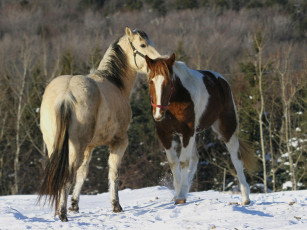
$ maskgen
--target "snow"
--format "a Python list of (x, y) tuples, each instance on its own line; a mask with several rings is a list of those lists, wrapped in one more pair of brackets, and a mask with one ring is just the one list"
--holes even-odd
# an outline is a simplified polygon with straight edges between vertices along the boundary
[(301, 132), (301, 128), (300, 127), (296, 127), (295, 131), (296, 129), (296, 132)]
[(195, 229), (295, 229), (307, 229), (307, 190), (279, 192), (266, 194), (251, 194), (252, 203), (248, 206), (240, 206), (240, 194), (235, 194), (212, 191), (194, 192), (190, 193), (186, 204), (180, 205), (174, 205), (172, 200), (173, 196), (173, 191), (165, 187), (156, 186), (152, 187), (134, 190), (128, 189), (121, 191), (119, 195), (124, 212), (120, 213), (112, 213), (112, 210), (109, 199), (109, 194), (105, 193), (96, 195), (82, 195), (80, 203), (80, 213), (68, 213), (69, 222), (62, 222), (57, 218), (53, 218), (53, 210), (47, 207), (36, 205), (37, 195), (0, 196), (0, 230), (13, 229), (115, 229), (153, 229), (166, 230)]
[(284, 190), (289, 189), (287, 188), (292, 188), (292, 182), (290, 181), (286, 181), (288, 182), (283, 183), (282, 188)]
[(297, 150), (300, 150), (299, 145), (301, 145), (307, 142), (307, 139), (303, 139), (294, 137), (293, 139), (292, 137), (289, 141), (290, 146), (295, 147), (293, 148), (297, 148)]

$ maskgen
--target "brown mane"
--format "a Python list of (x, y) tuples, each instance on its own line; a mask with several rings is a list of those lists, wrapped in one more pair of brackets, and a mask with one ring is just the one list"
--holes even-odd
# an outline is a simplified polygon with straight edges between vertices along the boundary
[(161, 75), (165, 77), (168, 81), (172, 79), (173, 71), (172, 67), (167, 63), (167, 59), (159, 58), (154, 60), (150, 68), (151, 72), (150, 70), (149, 80), (150, 79), (157, 75)]

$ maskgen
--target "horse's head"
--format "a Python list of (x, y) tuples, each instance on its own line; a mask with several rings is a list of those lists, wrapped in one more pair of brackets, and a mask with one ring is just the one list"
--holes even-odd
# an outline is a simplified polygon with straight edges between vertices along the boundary
[(154, 121), (160, 121), (164, 119), (165, 111), (167, 110), (170, 103), (170, 100), (174, 91), (173, 68), (172, 68), (175, 61), (175, 54), (172, 54), (170, 58), (166, 59), (164, 58), (160, 58), (153, 60), (147, 56), (145, 58), (148, 67), (150, 71), (148, 79), (149, 81), (149, 90), (150, 92), (153, 115)]
[(131, 51), (129, 51), (131, 55), (130, 56), (127, 52), (127, 56), (131, 65), (136, 71), (140, 72), (147, 73), (148, 69), (145, 60), (145, 56), (148, 56), (153, 59), (160, 57), (160, 56), (159, 52), (155, 49), (154, 44), (145, 32), (139, 30), (135, 30), (131, 31), (130, 28), (126, 27), (125, 31), (127, 40), (126, 45), (129, 46)]

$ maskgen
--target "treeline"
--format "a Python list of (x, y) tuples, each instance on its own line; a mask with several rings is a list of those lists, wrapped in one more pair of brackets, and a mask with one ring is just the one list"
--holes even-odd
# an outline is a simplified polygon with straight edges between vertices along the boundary
[[(0, 0), (0, 195), (10, 194), (35, 193), (37, 188), (46, 155), (39, 127), (39, 109), (44, 88), (55, 77), (62, 74), (87, 74), (91, 69), (96, 68), (108, 46), (116, 39), (124, 33), (125, 26), (145, 30), (156, 46), (157, 50), (162, 54), (176, 53), (177, 59), (187, 62), (190, 67), (198, 69), (211, 69), (222, 73), (231, 84), (241, 123), (240, 130), (241, 135), (251, 146), (259, 157), (260, 165), (259, 171), (248, 178), (253, 190), (258, 191), (292, 189), (303, 189), (307, 187), (307, 113), (306, 109), (307, 97), (307, 42), (307, 1), (267, 0), (250, 1), (226, 0), (213, 1), (209, 0), (173, 0), (169, 1), (157, 0), (116, 0), (108, 1), (90, 0), (58, 1), (20, 0), (12, 1)], [(150, 111), (150, 104), (145, 76), (139, 76), (131, 100), (133, 119), (128, 132), (130, 142), (121, 167), (121, 189), (160, 185), (172, 186), (170, 172), (165, 155), (156, 135)], [(222, 190), (224, 179), (226, 184), (225, 189), (233, 189), (237, 182), (234, 170), (225, 148), (209, 130), (199, 135), (197, 143), (201, 159), (193, 186), (194, 190), (214, 189)], [(107, 173), (108, 148), (102, 147), (95, 150), (90, 166), (89, 174), (82, 193), (95, 193), (107, 191), (108, 186)]]

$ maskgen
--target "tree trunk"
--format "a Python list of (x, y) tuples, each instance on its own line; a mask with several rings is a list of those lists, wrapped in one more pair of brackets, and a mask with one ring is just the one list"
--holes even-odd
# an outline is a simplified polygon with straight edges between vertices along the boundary
[(277, 191), (276, 190), (276, 184), (275, 171), (276, 173), (274, 158), (273, 146), (272, 139), (272, 133), (271, 120), (269, 123), (269, 141), (270, 145), (271, 161), (271, 170), (272, 178), (273, 188), (273, 192)]
[(289, 112), (288, 103), (287, 103), (285, 107), (284, 113), (285, 121), (285, 140), (289, 157), (289, 164), (290, 176), (292, 184), (292, 190), (296, 190), (296, 176), (295, 167), (293, 159), (293, 152), (290, 145), (291, 145), (291, 137), (290, 133), (291, 125), (291, 121)]
[(267, 176), (266, 161), (266, 157), (264, 141), (263, 122), (262, 117), (263, 119), (264, 107), (264, 98), (262, 86), (263, 75), (264, 69), (262, 65), (262, 39), (255, 37), (255, 43), (256, 47), (258, 50), (258, 59), (256, 64), (255, 65), (257, 70), (258, 84), (258, 88), (260, 99), (260, 109), (258, 112), (259, 131), (260, 133), (260, 141), (262, 156), (263, 176), (264, 190), (266, 194), (267, 192)]
[(281, 82), (282, 98), (283, 109), (284, 119), (284, 141), (288, 153), (289, 165), (290, 176), (292, 184), (292, 190), (296, 190), (296, 176), (295, 167), (293, 159), (293, 152), (290, 145), (291, 145), (291, 137), (290, 132), (291, 128), (290, 109), (290, 100), (286, 95), (286, 82), (285, 75), (284, 73), (280, 73)]
[(12, 194), (17, 194), (20, 192), (19, 189), (19, 170), (20, 166), (19, 161), (20, 152), (22, 143), (21, 138), (21, 124), (22, 116), (24, 108), (23, 102), (24, 96), (25, 86), (27, 73), (28, 71), (30, 59), (30, 50), (27, 49), (26, 44), (22, 49), (22, 54), (23, 70), (21, 76), (21, 83), (20, 88), (18, 88), (16, 92), (17, 94), (18, 105), (17, 109), (16, 126), (16, 149), (14, 161), (14, 182)]
[(263, 170), (263, 174), (264, 190), (266, 194), (267, 192), (267, 175), (266, 162), (266, 158), (264, 142), (263, 128), (263, 124), (262, 117), (264, 109), (264, 101), (262, 89), (262, 73), (259, 77), (259, 87), (260, 99), (261, 103), (260, 108), (258, 119), (259, 125), (261, 149), (262, 153)]
[(14, 161), (14, 183), (13, 194), (18, 194), (19, 192), (19, 176), (18, 178), (19, 170), (19, 159), (21, 143), (20, 138), (20, 133), (21, 119), (23, 111), (22, 106), (22, 101), (24, 93), (25, 84), (26, 76), (26, 69), (25, 67), (24, 72), (22, 78), (22, 82), (18, 97), (17, 119), (16, 122), (16, 149)]

